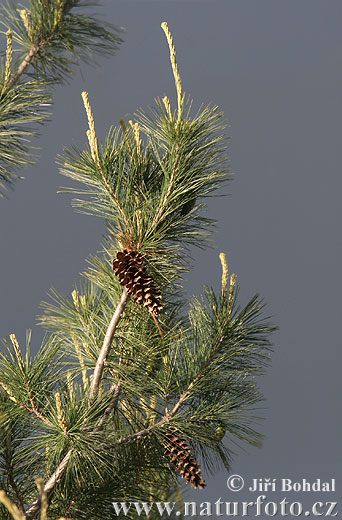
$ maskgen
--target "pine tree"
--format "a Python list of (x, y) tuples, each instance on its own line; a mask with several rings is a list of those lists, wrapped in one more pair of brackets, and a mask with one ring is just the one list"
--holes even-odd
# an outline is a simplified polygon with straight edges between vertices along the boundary
[[(118, 518), (111, 502), (178, 500), (181, 483), (200, 490), (221, 465), (230, 471), (234, 445), (239, 442), (259, 446), (262, 437), (253, 427), (262, 397), (256, 379), (268, 365), (271, 346), (268, 338), (274, 328), (263, 315), (264, 302), (256, 295), (244, 306), (239, 305), (235, 273), (229, 276), (226, 255), (221, 252), (222, 282), (219, 292), (204, 286), (202, 297), (193, 297), (187, 303), (181, 282), (190, 265), (190, 246), (206, 247), (214, 222), (202, 215), (206, 199), (230, 177), (223, 131), (223, 115), (216, 106), (203, 106), (193, 115), (191, 108), (192, 102), (184, 93), (171, 34), (165, 21), (162, 26), (168, 42), (177, 95), (177, 107), (173, 110), (168, 98), (157, 99), (150, 113), (138, 110), (133, 121), (111, 128), (103, 144), (98, 142), (92, 109), (86, 91), (82, 95), (89, 122), (88, 144), (84, 150), (68, 148), (59, 159), (62, 174), (80, 183), (81, 188), (63, 188), (74, 196), (73, 205), (77, 211), (103, 218), (106, 230), (102, 255), (89, 257), (89, 267), (80, 283), (66, 296), (51, 290), (50, 302), (44, 303), (40, 323), (49, 332), (36, 357), (30, 355), (31, 336), (27, 335), (25, 356), (14, 334), (5, 340), (0, 369), (2, 438), (0, 469), (3, 508), (2, 516), (16, 503), (18, 518), (47, 518), (60, 518), (91, 519)], [(40, 477), (38, 495), (33, 476)], [(134, 511), (126, 516), (134, 518)]]
[(7, 186), (11, 188), (18, 177), (16, 170), (33, 163), (33, 158), (28, 141), (37, 134), (32, 125), (44, 122), (48, 116), (47, 108), (51, 103), (53, 90), (56, 84), (66, 82), (70, 76), (74, 66), (82, 61), (90, 62), (96, 54), (106, 55), (114, 53), (122, 41), (120, 37), (121, 29), (85, 14), (85, 7), (93, 4), (82, 0), (29, 0), (29, 8), (23, 8), (9, 0), (0, 9), (0, 23), (6, 30), (7, 48), (1, 59), (0, 70), (0, 197)]

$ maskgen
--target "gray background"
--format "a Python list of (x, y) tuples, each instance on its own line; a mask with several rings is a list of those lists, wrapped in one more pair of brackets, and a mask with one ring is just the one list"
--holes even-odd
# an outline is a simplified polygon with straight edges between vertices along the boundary
[[(231, 168), (236, 173), (228, 198), (210, 200), (208, 214), (220, 220), (215, 240), (217, 250), (193, 251), (196, 263), (187, 283), (188, 291), (198, 293), (203, 282), (219, 287), (220, 279), (219, 251), (227, 252), (231, 271), (237, 272), (242, 303), (257, 291), (264, 297), (274, 321), (281, 328), (274, 337), (276, 346), (272, 365), (261, 383), (267, 398), (265, 420), (259, 428), (267, 435), (262, 449), (238, 450), (232, 469), (248, 482), (253, 478), (337, 479), (336, 501), (341, 489), (341, 344), (339, 327), (341, 318), (341, 274), (340, 202), (342, 185), (340, 172), (342, 67), (341, 1), (214, 0), (200, 1), (126, 1), (102, 0), (103, 9), (97, 9), (106, 19), (126, 28), (125, 42), (117, 56), (100, 62), (100, 68), (82, 67), (83, 75), (77, 72), (70, 86), (57, 88), (52, 121), (45, 126), (39, 143), (43, 148), (39, 165), (24, 172), (26, 179), (18, 184), (7, 200), (0, 201), (0, 337), (15, 332), (22, 343), (26, 328), (33, 327), (33, 343), (37, 346), (43, 334), (34, 322), (40, 303), (51, 285), (64, 292), (71, 291), (73, 282), (86, 267), (85, 257), (99, 249), (103, 224), (100, 220), (72, 213), (69, 196), (55, 194), (58, 187), (68, 182), (58, 174), (55, 159), (64, 144), (85, 143), (86, 120), (80, 94), (85, 88), (89, 93), (100, 137), (121, 117), (127, 118), (139, 107), (152, 105), (154, 97), (166, 94), (175, 99), (167, 46), (159, 23), (167, 19), (176, 43), (178, 61), (185, 89), (196, 101), (217, 103), (224, 111), (229, 122)], [(208, 486), (204, 491), (191, 494), (198, 500), (253, 500), (258, 495), (247, 492), (229, 493), (226, 487), (226, 471), (211, 478), (207, 476)], [(265, 493), (270, 500), (302, 501), (307, 506), (317, 500), (334, 500), (334, 494)]]

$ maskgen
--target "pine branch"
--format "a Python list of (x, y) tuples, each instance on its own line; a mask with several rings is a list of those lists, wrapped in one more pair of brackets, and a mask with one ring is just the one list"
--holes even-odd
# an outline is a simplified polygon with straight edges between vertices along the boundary
[[(109, 448), (117, 447), (146, 437), (152, 432), (166, 424), (174, 417), (186, 400), (196, 384), (204, 374), (206, 369), (214, 359), (221, 346), (223, 338), (221, 336), (217, 341), (212, 349), (209, 357), (196, 374), (192, 381), (188, 385), (186, 389), (181, 395), (171, 411), (171, 412), (165, 414), (163, 418), (155, 424), (120, 439), (111, 444), (105, 446)], [(100, 431), (102, 428), (105, 421), (116, 404), (120, 391), (120, 384), (116, 383), (112, 388), (114, 394), (112, 402), (110, 404), (106, 409), (97, 427), (95, 427), (94, 431)], [(108, 328), (107, 340), (103, 344), (109, 346), (121, 313), (120, 304), (122, 304), (122, 297), (114, 315), (116, 318), (111, 320), (111, 324)], [(67, 467), (63, 465), (58, 467), (55, 473), (60, 477)], [(51, 477), (49, 480), (49, 484), (52, 482), (57, 482)], [(38, 502), (36, 503), (37, 507), (39, 507)], [(53, 488), (47, 488), (51, 491)]]
[(178, 154), (177, 156), (172, 173), (169, 183), (167, 191), (163, 200), (162, 201), (160, 206), (153, 221), (152, 226), (152, 230), (157, 226), (160, 220), (163, 216), (166, 208), (169, 202), (169, 198), (172, 193), (174, 185), (174, 180), (177, 169), (179, 163), (180, 157)]
[(145, 437), (155, 430), (167, 423), (173, 418), (184, 403), (192, 389), (198, 381), (203, 375), (203, 373), (212, 360), (220, 346), (223, 338), (218, 341), (216, 346), (213, 350), (212, 355), (208, 361), (201, 369), (193, 380), (182, 394), (170, 412), (166, 411), (164, 417), (156, 423), (138, 432), (136, 432), (124, 438), (119, 439), (110, 445), (111, 448), (137, 440), (141, 439)]
[(106, 447), (112, 448), (116, 447), (132, 442), (132, 441), (139, 440), (147, 436), (152, 432), (161, 427), (170, 421), (185, 401), (189, 388), (180, 398), (177, 402), (172, 411), (165, 414), (162, 419), (161, 419), (156, 423), (144, 429), (129, 435), (114, 442)]
[[(50, 104), (51, 100), (49, 95), (46, 91), (46, 85), (40, 81), (29, 81), (24, 83), (19, 83), (10, 90), (6, 90), (6, 93), (0, 95), (0, 197), (3, 193), (2, 190), (7, 185), (11, 186), (18, 176), (14, 172), (17, 168), (26, 166), (33, 163), (33, 159), (27, 144), (28, 139), (38, 135), (28, 125), (40, 123), (46, 119), (47, 115), (46, 107)], [(6, 79), (0, 77), (0, 82), (6, 85)]]
[[(89, 396), (89, 405), (97, 393), (104, 366), (119, 321), (124, 310), (129, 297), (126, 288), (123, 289), (122, 295), (113, 315), (112, 319), (108, 327), (98, 359), (95, 368), (92, 380)], [(48, 496), (52, 493), (56, 485), (65, 472), (72, 450), (69, 450), (65, 457), (44, 486), (44, 491)], [(35, 517), (39, 510), (40, 504), (40, 499), (39, 496), (30, 507), (25, 516), (30, 519)], [(114, 399), (116, 400), (120, 391), (120, 386), (117, 385), (114, 395)], [(109, 415), (112, 409), (111, 405), (106, 409), (105, 413), (106, 419)], [(94, 431), (99, 431), (99, 428), (101, 428), (104, 421), (96, 427)]]
[(109, 350), (112, 343), (113, 337), (119, 321), (124, 310), (129, 297), (126, 287), (125, 289), (124, 287), (121, 298), (117, 306), (107, 330), (103, 343), (94, 371), (90, 389), (89, 398), (89, 403), (93, 400), (98, 390), (99, 385), (105, 363), (108, 356)]
[[(27, 395), (30, 406), (21, 401), (18, 397), (16, 397), (11, 389), (6, 382), (0, 381), (0, 385), (8, 395), (10, 399), (14, 402), (21, 408), (33, 414), (41, 421), (48, 425), (53, 426), (53, 425), (37, 408), (31, 389), (28, 363), (25, 363), (20, 350), (19, 344), (15, 335), (11, 333), (10, 337), (12, 345), (12, 350), (9, 350), (10, 356), (13, 351), (15, 351), (16, 365), (19, 370), (18, 381), (22, 381), (24, 387)], [(9, 361), (7, 357), (3, 354), (0, 355), (4, 362)], [(11, 368), (14, 368), (12, 364)]]
[(105, 423), (109, 417), (111, 413), (117, 405), (119, 398), (121, 390), (121, 387), (119, 382), (113, 384), (111, 389), (109, 393), (112, 393), (112, 399), (110, 403), (105, 410), (102, 417), (94, 430), (96, 432), (101, 431)]
[(84, 91), (82, 93), (82, 97), (86, 111), (88, 119), (89, 129), (87, 133), (89, 143), (92, 157), (96, 165), (109, 196), (113, 201), (115, 206), (117, 207), (119, 213), (122, 218), (125, 225), (128, 233), (132, 234), (128, 220), (119, 200), (110, 183), (104, 174), (101, 164), (99, 155), (98, 144), (95, 127), (95, 123), (90, 103), (89, 104), (88, 93)]
[(23, 75), (30, 64), (32, 60), (36, 55), (38, 51), (38, 49), (36, 46), (32, 46), (29, 52), (25, 57), (18, 68), (17, 72), (12, 78), (6, 87), (6, 90), (10, 90), (20, 79), (22, 75)]
[(35, 404), (32, 400), (31, 403), (31, 407), (24, 404), (17, 399), (13, 394), (13, 393), (9, 387), (0, 381), (0, 385), (6, 392), (11, 400), (17, 404), (20, 408), (29, 412), (30, 413), (34, 414), (39, 419), (46, 424), (53, 426), (53, 425), (40, 411), (36, 408)]
[(208, 368), (214, 358), (220, 347), (224, 338), (222, 336), (218, 341), (215, 347), (213, 348), (208, 360), (201, 368), (198, 373), (191, 382), (183, 393), (178, 401), (172, 410), (171, 414), (172, 416), (176, 414), (178, 410), (182, 405), (189, 395), (191, 391), (204, 374), (206, 369)]
[[(10, 89), (19, 81), (26, 70), (31, 63), (40, 51), (41, 51), (52, 42), (59, 30), (59, 26), (63, 21), (64, 16), (66, 8), (68, 4), (68, 0), (64, 4), (64, 1), (62, 0), (58, 6), (56, 23), (54, 28), (52, 32), (46, 39), (32, 45), (28, 53), (22, 61), (18, 68), (17, 73), (13, 77), (8, 84), (7, 88)], [(25, 25), (27, 24), (26, 28), (29, 34), (29, 24), (28, 19), (26, 13), (25, 20)]]
[(152, 432), (157, 429), (161, 427), (172, 419), (185, 400), (188, 392), (190, 389), (189, 387), (185, 393), (180, 397), (176, 404), (173, 408), (171, 412), (167, 412), (158, 422), (144, 429), (129, 435), (116, 441), (112, 443), (107, 447), (111, 448), (119, 446), (125, 444), (129, 443), (135, 440), (139, 440), (147, 436)]
[[(30, 130), (18, 130), (14, 123), (22, 123), (25, 115), (27, 123), (43, 122), (48, 116), (39, 109), (51, 101), (51, 92), (56, 83), (64, 83), (72, 71), (73, 66), (81, 60), (87, 62), (94, 61), (93, 54), (108, 54), (117, 51), (122, 40), (119, 36), (121, 29), (105, 22), (99, 22), (96, 18), (74, 13), (77, 8), (89, 5), (79, 0), (50, 0), (44, 3), (39, 0), (30, 0), (30, 10), (16, 8), (15, 4), (8, 2), (3, 5), (1, 11), (2, 17), (1, 24), (12, 29), (7, 32), (7, 45), (6, 62), (0, 77), (0, 125), (6, 130), (0, 133), (4, 135), (5, 144), (9, 144), (4, 153), (0, 150), (1, 161), (0, 168), (0, 188), (13, 185), (18, 176), (13, 172), (19, 167), (27, 166), (33, 163), (27, 137), (33, 137), (37, 133)], [(18, 106), (15, 115), (15, 121), (9, 117), (6, 108), (9, 100), (16, 95), (22, 96), (21, 105), (23, 104), (24, 96), (28, 96), (26, 102), (29, 112)], [(23, 57), (15, 71), (12, 62), (12, 50), (21, 52)], [(42, 89), (40, 103), (36, 104), (35, 82)], [(12, 39), (19, 45), (15, 50), (12, 46)], [(40, 118), (31, 112), (40, 110)], [(30, 104), (31, 93), (34, 99)], [(34, 82), (29, 77), (35, 77)], [(32, 117), (27, 117), (30, 112)]]
[[(70, 457), (72, 453), (72, 450), (69, 450), (59, 465), (51, 476), (47, 482), (44, 487), (44, 491), (48, 497), (49, 497), (54, 490), (59, 481), (62, 477), (67, 467)], [(41, 499), (39, 495), (26, 512), (25, 516), (26, 520), (32, 520), (39, 512), (40, 507), (41, 503)]]

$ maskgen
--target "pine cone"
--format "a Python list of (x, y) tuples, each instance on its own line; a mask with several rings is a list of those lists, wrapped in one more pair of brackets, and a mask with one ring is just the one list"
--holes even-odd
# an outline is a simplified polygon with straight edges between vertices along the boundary
[(147, 274), (147, 273), (142, 254), (137, 251), (125, 249), (117, 253), (116, 259), (113, 260), (113, 271), (118, 278), (121, 286), (126, 286), (129, 295), (132, 295), (136, 303), (143, 305), (156, 317), (162, 309), (162, 305), (160, 301), (161, 297), (161, 292), (155, 284), (153, 278)]
[(185, 478), (187, 484), (191, 483), (191, 487), (202, 489), (206, 486), (199, 465), (191, 454), (191, 450), (186, 441), (178, 434), (176, 430), (173, 430), (173, 433), (166, 435), (165, 448), (164, 455), (169, 458), (172, 464), (179, 470), (182, 477)]

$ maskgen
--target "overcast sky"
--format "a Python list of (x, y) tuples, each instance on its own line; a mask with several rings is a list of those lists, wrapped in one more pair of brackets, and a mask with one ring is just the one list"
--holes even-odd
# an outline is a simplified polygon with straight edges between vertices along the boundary
[[(219, 227), (215, 240), (216, 249), (205, 251), (194, 250), (195, 267), (186, 285), (189, 293), (199, 293), (203, 283), (220, 287), (219, 251), (227, 252), (230, 270), (237, 273), (242, 304), (257, 291), (263, 296), (273, 320), (280, 328), (274, 336), (275, 348), (272, 365), (261, 383), (267, 399), (264, 420), (259, 429), (266, 435), (262, 448), (237, 449), (232, 471), (242, 476), (248, 485), (252, 478), (337, 479), (338, 493), (264, 493), (269, 500), (301, 501), (307, 507), (318, 500), (336, 500), (341, 490), (341, 370), (342, 362), (339, 323), (341, 319), (341, 178), (342, 6), (341, 0), (286, 0), (129, 1), (101, 0), (102, 8), (97, 10), (105, 19), (126, 28), (125, 41), (116, 57), (100, 61), (98, 69), (84, 65), (68, 86), (57, 87), (52, 121), (45, 126), (39, 143), (43, 148), (39, 163), (24, 172), (26, 179), (18, 184), (7, 200), (0, 200), (0, 337), (15, 332), (22, 343), (26, 328), (33, 328), (33, 341), (35, 350), (43, 334), (34, 322), (40, 305), (51, 285), (64, 292), (71, 292), (80, 272), (86, 268), (85, 258), (99, 249), (104, 225), (100, 220), (76, 214), (71, 209), (69, 196), (56, 194), (57, 189), (68, 181), (59, 175), (55, 160), (64, 145), (85, 143), (86, 119), (80, 94), (82, 90), (88, 90), (100, 137), (122, 117), (128, 119), (137, 108), (151, 105), (155, 97), (167, 95), (174, 100), (174, 87), (167, 46), (160, 24), (166, 19), (173, 34), (184, 88), (199, 103), (215, 102), (223, 109), (229, 124), (231, 166), (236, 176), (229, 188), (231, 196), (209, 201), (208, 215), (218, 219)], [(214, 477), (206, 476), (208, 487), (191, 495), (198, 500), (255, 500), (257, 494), (246, 490), (233, 494), (225, 487), (228, 474), (224, 471)]]

